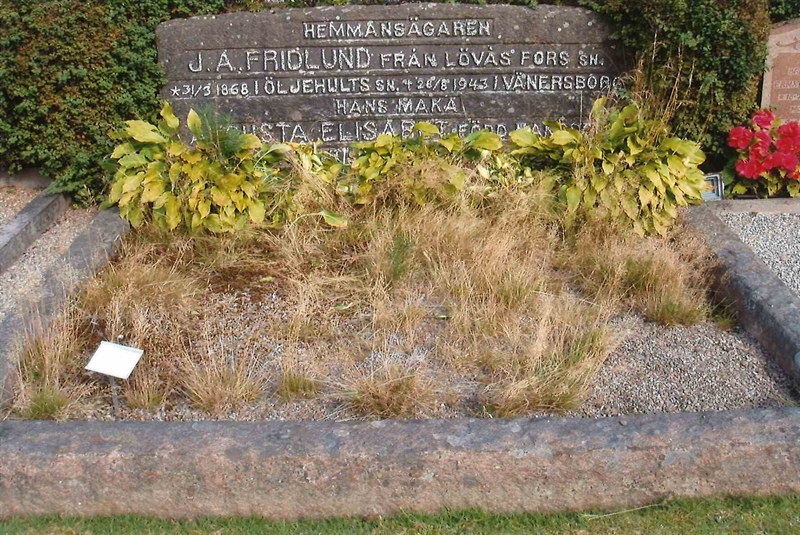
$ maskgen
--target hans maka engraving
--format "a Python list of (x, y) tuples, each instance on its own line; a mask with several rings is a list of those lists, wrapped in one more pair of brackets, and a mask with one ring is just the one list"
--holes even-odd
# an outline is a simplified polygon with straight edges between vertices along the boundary
[(275, 10), (271, 12), (233, 14), (168, 21), (157, 28), (159, 59), (168, 79), (162, 93), (181, 115), (210, 103), (218, 110), (231, 115), (240, 127), (270, 142), (308, 142), (317, 140), (344, 159), (350, 142), (375, 139), (380, 133), (407, 134), (418, 120), (435, 123), (443, 133), (457, 132), (462, 135), (486, 128), (502, 135), (526, 125), (544, 133), (543, 120), (561, 120), (577, 127), (583, 123), (594, 97), (616, 85), (619, 70), (607, 27), (592, 11), (544, 5), (534, 9), (509, 6), (461, 6), (434, 4), (408, 4), (396, 6), (357, 6)]

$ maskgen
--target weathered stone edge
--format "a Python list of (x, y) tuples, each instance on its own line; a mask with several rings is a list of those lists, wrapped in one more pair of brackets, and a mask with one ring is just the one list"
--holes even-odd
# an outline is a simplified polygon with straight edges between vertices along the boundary
[(763, 345), (769, 354), (793, 378), (795, 385), (800, 385), (800, 298), (761, 261), (750, 247), (743, 243), (707, 205), (689, 209), (688, 220), (691, 226), (701, 234), (721, 263), (718, 290), (722, 296), (733, 304), (739, 317), (739, 323)]
[(69, 205), (68, 199), (63, 194), (51, 194), (43, 192), (35, 197), (14, 217), (0, 227), (0, 274), (6, 271), (18, 258), (22, 256), (30, 245), (65, 212)]
[(42, 296), (37, 302), (9, 313), (0, 323), (0, 403), (8, 401), (11, 395), (15, 364), (13, 360), (13, 354), (24, 337), (25, 333), (43, 329), (59, 314), (72, 289), (93, 275), (106, 264), (129, 229), (128, 224), (120, 218), (116, 209), (100, 211), (90, 222), (88, 228), (82, 232), (74, 239), (67, 252), (44, 273), (39, 287), (33, 290), (32, 294)]
[(730, 199), (714, 202), (710, 205), (716, 214), (723, 213), (746, 213), (769, 214), (800, 214), (800, 197), (795, 198), (748, 199)]
[(377, 515), (473, 508), (499, 513), (628, 508), (672, 497), (787, 494), (800, 492), (800, 409), (788, 408), (710, 413), (663, 414), (601, 419), (574, 418), (399, 421), (344, 423), (314, 422), (72, 422), (0, 422), (0, 517), (61, 514), (85, 516), (131, 514), (179, 517), (250, 515), (287, 519)]
[(13, 176), (9, 174), (7, 170), (0, 168), (0, 186), (13, 186), (31, 189), (43, 189), (47, 188), (52, 184), (53, 180), (45, 177), (35, 168), (30, 168), (24, 169), (14, 174)]

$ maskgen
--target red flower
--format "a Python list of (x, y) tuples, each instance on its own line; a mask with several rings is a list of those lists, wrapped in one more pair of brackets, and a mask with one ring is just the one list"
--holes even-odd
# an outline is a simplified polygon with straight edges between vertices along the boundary
[(800, 124), (796, 121), (791, 121), (782, 125), (778, 128), (778, 132), (780, 136), (784, 137), (795, 138), (800, 138)]
[(739, 126), (732, 129), (729, 134), (729, 145), (730, 147), (742, 150), (746, 149), (749, 145), (753, 137), (753, 132), (749, 129), (743, 126)]
[(753, 135), (757, 142), (750, 147), (750, 158), (764, 158), (768, 155), (772, 141), (772, 140), (768, 132), (764, 131), (758, 131)]
[(759, 127), (763, 129), (770, 129), (775, 121), (776, 117), (772, 111), (768, 110), (759, 110), (754, 114), (753, 119), (753, 123)]
[(774, 155), (779, 167), (783, 168), (784, 170), (792, 172), (795, 171), (799, 164), (798, 158), (795, 154), (782, 152), (779, 152)]
[(757, 179), (762, 172), (764, 172), (763, 168), (757, 161), (750, 159), (745, 159), (737, 162), (736, 167), (737, 172), (743, 177), (751, 179)]
[(775, 141), (775, 145), (779, 151), (788, 153), (797, 151), (798, 147), (800, 147), (800, 140), (792, 137), (781, 137)]

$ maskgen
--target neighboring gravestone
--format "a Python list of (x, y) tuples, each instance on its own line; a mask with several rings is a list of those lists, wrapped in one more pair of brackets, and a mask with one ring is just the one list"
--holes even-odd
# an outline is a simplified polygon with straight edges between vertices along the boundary
[(796, 19), (773, 26), (769, 41), (768, 69), (764, 76), (764, 80), (762, 88), (762, 108), (774, 108), (778, 116), (786, 120), (800, 120), (800, 19)]
[(269, 12), (228, 14), (164, 22), (157, 28), (159, 59), (168, 79), (162, 95), (171, 101), (179, 117), (212, 101), (216, 110), (231, 115), (240, 126), (271, 142), (310, 142), (318, 139), (344, 159), (350, 142), (375, 139), (380, 133), (408, 133), (417, 121), (431, 121), (445, 133), (456, 132), (463, 136), (480, 129), (489, 129), (502, 135), (526, 125), (543, 132), (542, 120), (561, 120), (576, 127), (583, 123), (596, 96), (616, 85), (618, 69), (614, 48), (608, 43), (609, 31), (597, 15), (586, 9), (548, 6), (536, 7), (407, 4), (395, 6), (354, 6), (305, 9), (277, 9)]

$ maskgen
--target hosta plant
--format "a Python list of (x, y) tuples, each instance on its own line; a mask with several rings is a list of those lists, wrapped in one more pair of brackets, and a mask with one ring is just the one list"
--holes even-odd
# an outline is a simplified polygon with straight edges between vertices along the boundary
[(442, 135), (436, 125), (421, 121), (414, 126), (411, 136), (404, 138), (398, 135), (381, 134), (376, 140), (353, 144), (353, 160), (339, 184), (339, 191), (352, 199), (358, 205), (373, 203), (390, 204), (396, 202), (410, 201), (418, 205), (424, 205), (430, 202), (446, 202), (460, 192), (471, 186), (470, 175), (486, 180), (500, 181), (517, 172), (515, 162), (502, 153), (503, 143), (499, 135), (486, 131), (479, 131), (462, 138), (456, 134)]
[(205, 229), (212, 232), (227, 232), (244, 227), (248, 222), (261, 223), (265, 220), (270, 200), (268, 196), (268, 175), (278, 171), (269, 165), (279, 160), (288, 147), (278, 145), (261, 152), (262, 143), (256, 136), (216, 125), (206, 116), (206, 124), (194, 110), (189, 111), (186, 124), (197, 141), (192, 147), (179, 137), (179, 121), (167, 102), (161, 110), (162, 120), (156, 125), (140, 120), (127, 121), (124, 129), (116, 134), (119, 143), (111, 156), (118, 164), (108, 201), (119, 205), (121, 215), (137, 228), (150, 218), (161, 228), (172, 230), (183, 224), (189, 230)]
[(555, 169), (561, 177), (558, 195), (572, 219), (582, 214), (588, 217), (607, 216), (631, 226), (640, 235), (655, 233), (664, 235), (679, 213), (677, 208), (700, 202), (705, 184), (705, 177), (698, 167), (706, 158), (697, 143), (670, 135), (667, 126), (658, 120), (645, 118), (635, 103), (618, 110), (608, 107), (603, 97), (593, 105), (590, 128), (584, 132), (552, 122), (546, 123), (552, 132), (546, 136), (536, 135), (529, 128), (512, 132), (510, 136), (513, 145), (511, 154), (521, 159), (522, 165), (535, 169)]
[(347, 221), (329, 210), (306, 213), (305, 206), (295, 201), (296, 193), (304, 188), (297, 182), (306, 176), (296, 172), (292, 159), (286, 156), (293, 150), (287, 145), (264, 146), (255, 135), (242, 133), (210, 113), (202, 117), (192, 109), (188, 114), (187, 127), (195, 139), (195, 144), (184, 143), (179, 134), (179, 121), (166, 102), (161, 111), (161, 119), (157, 125), (139, 120), (127, 121), (124, 129), (114, 135), (119, 142), (111, 156), (117, 165), (107, 203), (119, 205), (120, 214), (136, 228), (151, 220), (161, 228), (172, 230), (182, 226), (188, 231), (222, 233), (231, 232), (250, 224), (280, 225), (304, 215), (319, 216), (332, 226), (344, 226)]

